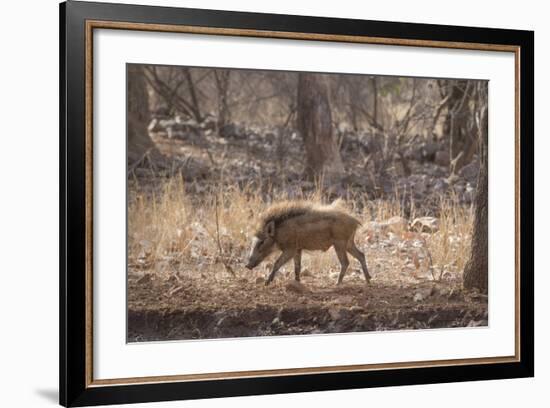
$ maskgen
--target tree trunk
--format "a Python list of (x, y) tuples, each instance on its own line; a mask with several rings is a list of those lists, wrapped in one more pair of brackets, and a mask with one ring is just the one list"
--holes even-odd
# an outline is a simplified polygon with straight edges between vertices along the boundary
[(331, 109), (328, 94), (328, 87), (320, 74), (300, 73), (298, 81), (297, 110), (297, 127), (302, 136), (306, 152), (306, 174), (309, 179), (322, 180), (327, 184), (332, 184), (341, 180), (344, 175), (344, 168), (336, 141), (333, 135)]
[(465, 289), (472, 289), (476, 288), (482, 292), (487, 293), (488, 289), (488, 151), (488, 121), (487, 106), (483, 106), (481, 113), (480, 124), (481, 148), (480, 172), (478, 178), (474, 223), (470, 258), (466, 264), (464, 272), (463, 284)]
[(152, 156), (157, 157), (160, 155), (149, 135), (147, 130), (150, 117), (148, 92), (143, 74), (142, 67), (138, 65), (129, 65), (127, 73), (127, 113), (128, 122), (127, 124), (128, 164), (132, 164), (141, 159), (149, 152)]
[(373, 111), (372, 115), (374, 123), (378, 124), (378, 83), (377, 78), (373, 76), (372, 78), (371, 76), (373, 95)]
[(444, 95), (448, 96), (447, 105), (447, 110), (443, 127), (443, 134), (448, 136), (450, 139), (449, 155), (451, 160), (450, 165), (451, 173), (455, 173), (468, 163), (472, 156), (468, 151), (473, 141), (469, 129), (471, 127), (469, 121), (472, 115), (470, 107), (470, 102), (473, 93), (471, 83), (467, 80), (448, 80), (442, 82)]
[(231, 70), (221, 69), (214, 69), (214, 76), (216, 83), (218, 98), (218, 118), (217, 122), (218, 130), (219, 131), (226, 125), (230, 123), (231, 118), (228, 103), (228, 94), (230, 82)]
[(192, 111), (195, 119), (198, 123), (202, 123), (203, 119), (201, 112), (200, 105), (196, 92), (192, 74), (189, 68), (184, 68), (183, 73), (187, 82), (188, 89), (190, 94), (192, 107)]

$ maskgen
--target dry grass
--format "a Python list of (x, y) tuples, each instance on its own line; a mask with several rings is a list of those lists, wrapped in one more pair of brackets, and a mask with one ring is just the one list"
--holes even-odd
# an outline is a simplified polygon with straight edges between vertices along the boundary
[[(215, 274), (216, 281), (232, 276), (251, 276), (243, 267), (258, 216), (270, 203), (263, 199), (263, 195), (251, 188), (226, 185), (206, 191), (199, 195), (187, 193), (184, 181), (177, 177), (164, 182), (161, 188), (152, 193), (135, 186), (130, 188), (128, 211), (128, 261), (131, 271), (146, 270), (165, 277), (175, 272), (193, 277), (208, 271)], [(421, 208), (415, 208), (414, 203), (405, 209), (399, 196), (391, 200), (367, 201), (364, 197), (348, 192), (346, 201), (351, 211), (364, 223), (356, 238), (359, 247), (365, 250), (369, 267), (375, 278), (391, 283), (405, 280), (409, 282), (420, 279), (439, 280), (451, 274), (455, 278), (461, 278), (462, 272), (469, 255), (473, 215), (472, 208), (460, 206), (453, 197), (441, 198), (439, 217), (439, 231), (432, 233), (411, 232), (406, 228), (378, 231), (374, 231), (386, 220), (409, 213), (411, 221), (414, 217), (424, 215)], [(317, 271), (329, 268), (328, 277), (334, 278), (340, 266), (332, 251), (304, 256), (303, 268)], [(323, 202), (323, 195), (318, 188), (315, 192), (302, 198)], [(265, 266), (253, 272), (262, 277), (265, 273)], [(283, 194), (278, 194), (280, 200), (288, 198)]]
[(432, 255), (433, 262), (439, 273), (438, 280), (445, 271), (450, 269), (462, 272), (470, 254), (471, 236), (473, 224), (473, 212), (471, 207), (466, 208), (461, 206), (455, 205), (456, 201), (448, 201), (443, 200), (440, 207), (441, 208), (439, 220), (439, 231), (429, 237), (427, 241), (429, 251)]

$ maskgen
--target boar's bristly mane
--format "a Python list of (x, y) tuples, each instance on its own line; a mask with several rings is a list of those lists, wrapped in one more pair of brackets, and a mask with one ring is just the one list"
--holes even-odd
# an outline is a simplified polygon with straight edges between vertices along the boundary
[(313, 208), (313, 204), (305, 201), (284, 201), (270, 206), (266, 212), (261, 216), (259, 225), (261, 230), (268, 224), (273, 221), (276, 226), (288, 219), (306, 214), (309, 211)]
[[(284, 201), (271, 205), (260, 218), (258, 228), (261, 232), (266, 226), (266, 225), (273, 221), (276, 227), (288, 219), (305, 215), (309, 213), (329, 211), (331, 214), (338, 213), (353, 218), (347, 211), (343, 201), (339, 199), (329, 205), (325, 205), (308, 201)], [(359, 226), (361, 223), (357, 220), (355, 220)]]

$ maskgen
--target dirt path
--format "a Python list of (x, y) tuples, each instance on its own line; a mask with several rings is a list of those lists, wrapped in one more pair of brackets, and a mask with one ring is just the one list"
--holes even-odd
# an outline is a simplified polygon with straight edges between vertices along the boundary
[(263, 278), (252, 276), (220, 280), (217, 285), (210, 275), (203, 278), (183, 279), (174, 275), (164, 279), (148, 274), (133, 273), (129, 280), (128, 341), (143, 341), (307, 334), (389, 330), (444, 328), (474, 326), (484, 326), (488, 324), (487, 297), (476, 293), (467, 293), (462, 291), (458, 282), (426, 282), (408, 285), (394, 285), (374, 280), (370, 286), (366, 286), (358, 273), (350, 274), (342, 286), (328, 285), (328, 280), (306, 274), (301, 284), (294, 284), (291, 276), (279, 276), (272, 286), (265, 287)]

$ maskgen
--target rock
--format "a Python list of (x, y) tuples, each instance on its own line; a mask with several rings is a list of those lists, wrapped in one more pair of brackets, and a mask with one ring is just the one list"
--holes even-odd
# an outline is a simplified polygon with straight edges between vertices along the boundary
[(458, 181), (460, 180), (460, 177), (453, 173), (453, 174), (450, 175), (446, 180), (449, 185), (453, 185)]
[(199, 135), (201, 128), (195, 120), (183, 120), (180, 116), (170, 117), (164, 116), (164, 118), (156, 117), (149, 123), (148, 130), (151, 133), (157, 133), (164, 132), (169, 139), (175, 138), (184, 139), (195, 137)]
[(341, 316), (341, 309), (336, 307), (332, 307), (328, 309), (328, 312), (332, 320), (338, 320)]
[(219, 136), (225, 138), (231, 137), (235, 136), (238, 132), (237, 125), (233, 123), (228, 123), (220, 127), (219, 132)]
[(211, 115), (207, 115), (207, 116), (200, 125), (203, 130), (210, 131), (216, 130), (215, 129), (217, 125), (217, 121), (215, 117)]
[(488, 299), (488, 295), (483, 293), (473, 292), (468, 296), (472, 299), (477, 300), (486, 300)]
[(446, 280), (447, 281), (452, 280), (453, 276), (453, 274), (448, 271), (444, 271), (441, 277), (442, 280)]
[(410, 148), (405, 151), (405, 158), (409, 159), (410, 160), (420, 161), (423, 159), (422, 154), (422, 152), (420, 148)]
[(235, 123), (224, 124), (219, 130), (220, 137), (228, 139), (243, 139), (247, 137), (247, 129), (240, 125)]
[(435, 154), (440, 150), (440, 145), (441, 144), (429, 141), (423, 141), (425, 142), (416, 143), (414, 147), (405, 152), (405, 156), (409, 159), (420, 161), (428, 160), (433, 162)]
[(309, 290), (301, 283), (295, 280), (291, 280), (286, 286), (285, 288), (287, 292), (291, 292), (295, 293), (302, 294), (309, 292)]
[(440, 317), (439, 313), (436, 313), (430, 317), (427, 322), (427, 324), (430, 328)]
[(181, 283), (181, 279), (177, 273), (174, 273), (170, 275), (166, 280), (167, 283), (176, 284), (177, 284)]
[(384, 229), (388, 230), (396, 234), (406, 230), (407, 226), (407, 220), (400, 216), (394, 216), (382, 223), (380, 224), (382, 225)]
[(153, 243), (151, 241), (144, 239), (143, 239), (139, 241), (140, 246), (142, 247), (144, 251), (149, 252), (151, 252), (153, 247)]
[(312, 274), (311, 271), (307, 268), (305, 268), (305, 269), (301, 271), (300, 276), (304, 277), (308, 277), (313, 275)]
[(441, 194), (445, 193), (448, 187), (448, 183), (443, 179), (438, 179), (434, 184), (432, 188), (432, 190), (434, 193)]
[(355, 296), (347, 295), (341, 295), (336, 299), (332, 302), (336, 305), (346, 305), (353, 304), (356, 298)]
[(151, 132), (158, 132), (164, 130), (164, 127), (160, 125), (160, 120), (156, 118), (153, 118), (148, 126), (148, 131)]
[(464, 297), (463, 296), (463, 295), (459, 289), (453, 288), (448, 292), (447, 298), (450, 300), (459, 300)]
[(175, 286), (177, 287), (173, 287), (168, 293), (169, 296), (172, 296), (177, 294), (183, 291), (184, 289), (184, 287), (182, 286)]
[(433, 286), (429, 288), (420, 289), (414, 294), (413, 299), (416, 302), (421, 302), (433, 295), (435, 294), (434, 288)]
[(470, 182), (476, 182), (479, 171), (479, 161), (477, 160), (473, 160), (472, 162), (462, 167), (459, 172), (459, 175), (465, 179)]
[(468, 182), (466, 185), (465, 191), (464, 194), (464, 200), (469, 203), (473, 201), (476, 193), (476, 189)]
[(423, 158), (428, 159), (432, 158), (436, 155), (439, 150), (439, 144), (438, 144), (434, 142), (426, 142), (421, 146), (422, 152), (422, 154)]
[(363, 313), (365, 308), (355, 305), (349, 308), (350, 312), (355, 313)]
[(430, 290), (430, 296), (437, 296), (441, 294), (441, 292), (440, 288), (435, 285), (433, 285)]
[(433, 233), (439, 231), (439, 220), (434, 217), (427, 216), (423, 217), (418, 217), (412, 221), (410, 229), (419, 232), (426, 232)]
[(265, 278), (260, 276), (261, 277), (257, 277), (255, 281), (256, 284), (260, 285), (265, 283)]
[(434, 162), (439, 165), (442, 166), (448, 166), (450, 162), (450, 158), (449, 153), (448, 151), (444, 151), (440, 150), (435, 153), (435, 157)]
[(137, 283), (140, 284), (145, 284), (150, 283), (152, 279), (150, 274), (144, 274), (142, 277), (137, 280)]

